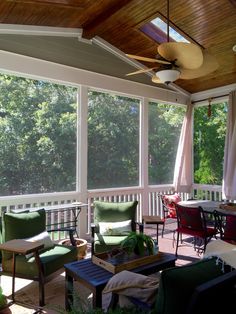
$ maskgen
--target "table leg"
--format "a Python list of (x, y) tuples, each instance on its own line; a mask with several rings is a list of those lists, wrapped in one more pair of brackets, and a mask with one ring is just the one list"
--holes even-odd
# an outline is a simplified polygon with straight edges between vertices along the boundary
[[(79, 236), (77, 230), (78, 217), (79, 217), (81, 211), (81, 207), (77, 206), (79, 207), (72, 208), (72, 210), (74, 218), (74, 223), (75, 231), (78, 238)], [(76, 212), (77, 210), (77, 214)]]
[(34, 251), (35, 260), (38, 268), (38, 272), (39, 290), (39, 306), (42, 307), (45, 305), (45, 299), (44, 282), (45, 281), (44, 278), (42, 264), (39, 256), (39, 252), (37, 250), (35, 253)]
[(156, 242), (158, 246), (158, 242), (159, 232), (159, 224), (157, 222), (157, 237)]
[(12, 301), (15, 302), (15, 276), (16, 268), (15, 270), (16, 266), (16, 255), (13, 251), (13, 255), (12, 268)]
[(73, 305), (73, 277), (72, 277), (66, 273), (65, 284), (65, 307), (66, 311), (70, 311), (71, 309), (71, 305)]
[(97, 290), (93, 291), (93, 308), (102, 308), (102, 290), (100, 289), (95, 289)]

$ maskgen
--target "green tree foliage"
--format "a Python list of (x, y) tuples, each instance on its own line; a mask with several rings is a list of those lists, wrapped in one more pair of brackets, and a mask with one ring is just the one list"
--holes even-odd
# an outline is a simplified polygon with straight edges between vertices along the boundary
[(185, 108), (172, 105), (149, 102), (149, 107), (149, 184), (172, 184), (173, 180), (174, 168), (179, 138), (184, 116), (186, 110)]
[[(0, 80), (0, 196), (11, 195), (67, 191), (76, 190), (76, 127), (77, 121), (76, 88), (2, 74)], [(140, 102), (136, 99), (90, 90), (88, 97), (89, 101), (88, 114), (88, 189), (136, 186), (139, 184), (139, 144)], [(185, 108), (172, 105), (149, 102), (149, 184), (167, 184), (173, 182), (173, 173), (177, 149)], [(195, 109), (194, 126), (194, 175), (196, 183), (221, 184), (226, 121), (227, 104), (212, 105), (212, 118), (207, 118), (207, 107), (200, 107)]]
[(88, 122), (88, 189), (99, 188), (106, 188), (130, 186), (134, 186), (138, 185), (139, 158), (139, 102), (138, 100), (106, 93), (91, 91), (89, 93)]
[(76, 117), (75, 88), (12, 76), (4, 75), (0, 75), (0, 110), (1, 114), (0, 121), (0, 195), (8, 195), (38, 193), (49, 192), (75, 190), (76, 132)]
[(215, 184), (222, 185), (223, 169), (223, 165), (224, 149), (226, 129), (226, 125), (227, 103), (222, 103), (220, 104), (216, 104), (211, 106), (211, 115), (209, 118), (207, 114), (208, 110), (207, 106), (196, 108), (194, 112), (194, 182), (204, 184)]

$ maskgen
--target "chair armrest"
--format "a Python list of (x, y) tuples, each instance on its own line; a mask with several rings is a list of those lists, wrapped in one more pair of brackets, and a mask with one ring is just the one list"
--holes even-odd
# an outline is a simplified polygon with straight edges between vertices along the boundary
[(136, 222), (134, 223), (138, 226), (140, 234), (141, 233), (143, 233), (144, 229), (144, 224), (139, 222)]
[[(221, 305), (216, 300), (224, 300), (224, 306), (228, 303), (225, 299), (226, 296), (231, 297), (229, 301), (231, 300), (233, 305), (235, 302), (230, 291), (236, 294), (236, 290), (235, 286), (236, 282), (236, 270), (229, 272), (224, 274), (218, 277), (208, 281), (196, 287), (193, 293), (187, 308), (186, 314), (192, 314), (196, 313), (197, 305), (202, 307), (203, 304), (208, 304), (209, 308), (215, 304), (218, 308)], [(232, 306), (228, 304), (227, 304), (230, 308)]]
[(95, 233), (99, 233), (99, 225), (98, 225), (94, 223), (93, 223), (90, 225), (91, 229), (91, 253), (93, 256), (94, 252), (94, 243)]
[(77, 246), (76, 241), (74, 237), (74, 232), (75, 234), (76, 229), (72, 227), (62, 227), (60, 228), (60, 227), (58, 228), (46, 230), (50, 233), (60, 231), (68, 232), (69, 234), (70, 241), (73, 247), (74, 245), (75, 247)]
[(93, 239), (95, 235), (95, 233), (99, 233), (99, 225), (98, 225), (94, 223), (93, 223), (90, 225), (91, 229), (91, 235)]

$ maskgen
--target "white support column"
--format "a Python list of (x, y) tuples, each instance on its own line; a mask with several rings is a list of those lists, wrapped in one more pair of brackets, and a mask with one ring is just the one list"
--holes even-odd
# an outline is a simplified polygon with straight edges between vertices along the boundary
[(139, 169), (140, 177), (140, 181), (139, 183), (141, 187), (143, 187), (142, 211), (142, 214), (147, 215), (148, 215), (149, 202), (148, 191), (148, 99), (144, 97), (141, 103), (140, 118), (140, 145), (139, 154), (140, 158), (139, 163), (140, 161)]
[[(88, 149), (87, 148), (88, 144), (87, 137), (87, 124), (88, 102), (88, 88), (84, 86), (80, 86), (80, 91), (78, 97), (79, 101), (78, 108), (78, 116), (77, 139), (77, 147), (78, 151), (77, 158), (77, 176), (78, 180), (77, 185), (77, 190), (80, 194), (80, 198), (79, 200), (85, 203), (87, 202), (87, 153)], [(87, 230), (88, 232), (87, 223), (87, 208), (82, 208), (81, 212), (79, 216), (79, 233), (80, 237), (85, 238), (87, 237)]]

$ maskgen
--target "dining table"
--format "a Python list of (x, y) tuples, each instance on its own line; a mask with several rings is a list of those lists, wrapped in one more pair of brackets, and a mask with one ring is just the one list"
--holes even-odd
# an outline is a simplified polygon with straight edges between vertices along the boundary
[(216, 212), (221, 213), (231, 214), (236, 215), (236, 204), (229, 205), (228, 203), (225, 203), (221, 201), (203, 200), (198, 200), (192, 199), (194, 200), (191, 200), (181, 201), (177, 203), (182, 206), (195, 207), (201, 206), (202, 207), (204, 212), (212, 214)]

